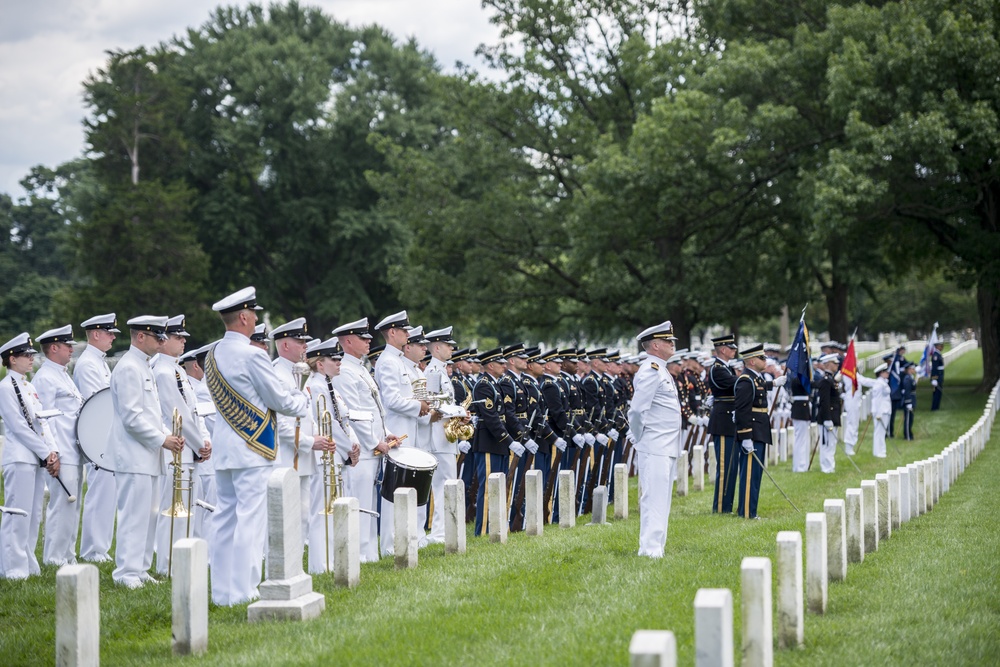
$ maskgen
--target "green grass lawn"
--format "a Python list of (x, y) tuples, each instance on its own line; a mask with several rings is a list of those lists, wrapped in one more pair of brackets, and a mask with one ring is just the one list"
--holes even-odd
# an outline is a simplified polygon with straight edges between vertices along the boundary
[[(330, 577), (314, 577), (314, 588), (326, 595), (326, 613), (309, 623), (247, 624), (245, 606), (210, 609), (209, 654), (183, 663), (214, 665), (384, 664), (513, 665), (625, 665), (630, 637), (636, 629), (670, 629), (676, 634), (680, 664), (693, 662), (693, 600), (699, 587), (726, 588), (733, 590), (737, 660), (740, 642), (739, 566), (743, 556), (774, 556), (777, 532), (804, 529), (804, 514), (797, 514), (764, 478), (759, 511), (768, 520), (749, 522), (730, 516), (710, 515), (711, 489), (674, 500), (665, 558), (658, 561), (637, 558), (638, 520), (633, 479), (630, 520), (599, 527), (586, 526), (586, 516), (570, 531), (547, 526), (543, 537), (512, 535), (505, 546), (470, 536), (465, 556), (446, 556), (441, 545), (421, 550), (418, 569), (396, 572), (390, 559), (362, 566), (361, 585), (352, 591), (335, 588)], [(1000, 464), (999, 438), (995, 433), (990, 446), (932, 511), (906, 524), (861, 564), (850, 565), (847, 581), (830, 584), (828, 614), (806, 616), (805, 649), (774, 652), (777, 665), (961, 665), (996, 664), (1000, 651), (1000, 498), (992, 488), (992, 470)], [(974, 391), (981, 378), (981, 356), (977, 350), (949, 365), (943, 410), (930, 413), (930, 383), (920, 382), (915, 442), (891, 441), (886, 461), (871, 457), (871, 429), (855, 460), (865, 473), (862, 478), (840, 453), (835, 474), (791, 474), (789, 462), (770, 469), (775, 478), (803, 512), (821, 511), (824, 498), (843, 498), (845, 490), (888, 469), (938, 453), (980, 418), (986, 396)], [(170, 652), (170, 584), (130, 592), (112, 584), (110, 564), (101, 566), (101, 662), (111, 665), (175, 664)], [(52, 664), (54, 652), (54, 567), (44, 567), (42, 576), (23, 582), (0, 581), (0, 663), (6, 665)]]

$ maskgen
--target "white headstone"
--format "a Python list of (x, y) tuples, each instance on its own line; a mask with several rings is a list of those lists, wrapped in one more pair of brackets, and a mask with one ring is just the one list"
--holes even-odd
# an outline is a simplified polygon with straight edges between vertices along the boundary
[(904, 466), (896, 469), (899, 475), (899, 489), (900, 493), (899, 514), (900, 524), (908, 522), (910, 518), (911, 478), (910, 469)]
[(174, 655), (202, 654), (208, 649), (208, 544), (204, 539), (184, 538), (176, 541), (173, 548), (173, 557), (171, 582), (172, 594), (172, 650)]
[(530, 470), (525, 473), (525, 517), (524, 528), (527, 535), (537, 536), (543, 534), (544, 518), (544, 504), (542, 470)]
[(692, 449), (693, 464), (692, 469), (692, 483), (693, 491), (704, 491), (704, 449), (702, 445), (695, 445)]
[(703, 589), (698, 590), (694, 601), (695, 647), (695, 665), (703, 667), (733, 667), (734, 662), (733, 618), (732, 595), (729, 589)]
[(847, 569), (846, 527), (845, 520), (845, 500), (835, 499), (825, 499), (824, 504), (824, 512), (826, 516), (827, 536), (827, 572), (831, 581), (840, 581), (846, 579)]
[(924, 460), (917, 463), (918, 471), (918, 502), (920, 514), (924, 514), (930, 511), (932, 504), (930, 494), (930, 481), (931, 475), (928, 461)]
[(924, 489), (923, 466), (917, 463), (907, 465), (910, 470), (911, 498), (910, 514), (911, 518), (916, 517), (924, 513)]
[(464, 481), (459, 479), (445, 481), (444, 494), (445, 549), (445, 553), (466, 553), (466, 543), (465, 516), (466, 512), (465, 499), (465, 488)]
[(802, 534), (795, 531), (780, 531), (777, 535), (777, 562), (778, 596), (777, 606), (778, 624), (778, 648), (795, 648), (803, 644), (804, 636), (804, 611), (802, 557)]
[(890, 525), (888, 534), (891, 535), (891, 531), (898, 530), (900, 526), (900, 507), (901, 499), (900, 476), (898, 470), (891, 470), (887, 472), (890, 519)]
[(781, 439), (779, 445), (779, 458), (781, 462), (786, 462), (788, 458), (789, 443), (794, 441), (794, 432), (793, 427), (789, 426), (782, 430)]
[(593, 493), (592, 512), (592, 523), (597, 525), (607, 523), (608, 491), (607, 487), (602, 485), (595, 488)]
[(876, 480), (877, 508), (878, 540), (883, 541), (891, 537), (891, 496), (889, 486), (889, 478), (888, 474), (876, 474)]
[(397, 569), (406, 569), (415, 568), (418, 563), (418, 545), (417, 506), (416, 489), (404, 487), (395, 489), (393, 496), (394, 534), (394, 551), (395, 565)]
[(55, 611), (56, 633), (56, 663), (58, 667), (96, 666), (100, 664), (100, 628), (99, 575), (98, 568), (91, 564), (71, 564), (60, 567), (56, 574), (56, 607)]
[(778, 464), (778, 458), (779, 428), (772, 428), (771, 433), (772, 435), (771, 444), (767, 446), (767, 453), (768, 465), (772, 467)]
[(864, 480), (861, 484), (863, 499), (863, 524), (865, 553), (872, 553), (878, 549), (879, 534), (878, 523), (879, 501), (876, 482), (872, 480)]
[(716, 477), (718, 463), (715, 448), (713, 444), (709, 443), (708, 447), (709, 465), (708, 477), (710, 484), (714, 485)]
[(358, 499), (353, 497), (342, 497), (334, 501), (333, 509), (334, 556), (333, 563), (334, 581), (336, 585), (351, 588), (358, 586), (360, 579), (360, 512)]
[(506, 475), (501, 472), (489, 474), (487, 482), (488, 486), (489, 504), (488, 531), (490, 541), (505, 544), (507, 540), (509, 525), (507, 506), (506, 481)]
[(688, 455), (687, 451), (681, 451), (677, 461), (677, 477), (676, 492), (679, 497), (683, 497), (688, 495), (689, 476), (688, 475)]
[(808, 602), (808, 609), (813, 613), (822, 614), (826, 612), (827, 598), (828, 573), (827, 536), (826, 513), (807, 513), (806, 518), (806, 595)]
[(770, 667), (773, 663), (773, 618), (771, 562), (769, 558), (755, 557), (745, 557), (741, 564), (742, 657), (742, 666), (747, 667)]
[(575, 526), (575, 510), (574, 473), (570, 470), (563, 470), (558, 473), (558, 485), (559, 525), (563, 528), (569, 528)]
[(632, 636), (629, 647), (630, 661), (630, 667), (676, 667), (676, 641), (673, 633), (669, 631), (638, 630)]
[(249, 622), (268, 620), (305, 620), (318, 617), (325, 608), (325, 596), (312, 591), (312, 578), (302, 569), (303, 546), (301, 530), (302, 520), (299, 475), (293, 468), (276, 468), (270, 474), (267, 484), (268, 541), (267, 579), (259, 587), (261, 599), (246, 608)]
[(863, 525), (864, 501), (861, 489), (847, 489), (845, 498), (846, 524), (846, 537), (847, 557), (849, 563), (863, 562), (865, 553), (864, 529)]
[(623, 520), (628, 518), (629, 489), (628, 482), (628, 470), (626, 464), (622, 463), (614, 465), (615, 484), (614, 515), (616, 520)]

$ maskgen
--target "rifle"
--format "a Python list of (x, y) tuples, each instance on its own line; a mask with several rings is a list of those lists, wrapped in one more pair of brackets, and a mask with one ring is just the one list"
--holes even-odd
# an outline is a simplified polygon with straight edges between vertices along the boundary
[[(808, 466), (807, 471), (811, 469), (815, 454), (818, 448), (819, 443), (822, 432), (818, 429), (817, 437), (813, 445)], [(820, 429), (825, 428), (820, 423)]]
[[(588, 492), (590, 489), (589, 485), (592, 479), (592, 467), (593, 445), (585, 445), (578, 458), (580, 468), (577, 471), (577, 481), (579, 489), (578, 510), (578, 515), (582, 515), (584, 509), (587, 504)], [(592, 427), (594, 419), (594, 413), (597, 408), (596, 404), (591, 410), (588, 420)]]
[[(511, 492), (515, 479), (515, 474), (508, 477), (507, 488), (507, 497), (509, 502), (512, 502)], [(524, 433), (530, 438), (530, 434), (533, 424), (538, 412), (537, 408), (532, 414)], [(518, 455), (511, 453), (511, 461), (508, 469), (516, 471), (516, 468), (520, 461), (520, 457)]]

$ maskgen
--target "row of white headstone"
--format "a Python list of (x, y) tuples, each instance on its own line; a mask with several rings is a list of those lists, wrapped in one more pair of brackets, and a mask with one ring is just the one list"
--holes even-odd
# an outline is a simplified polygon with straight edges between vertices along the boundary
[[(278, 468), (269, 476), (267, 492), (268, 532), (267, 579), (259, 586), (260, 600), (248, 606), (248, 620), (305, 620), (319, 616), (325, 608), (325, 596), (312, 590), (312, 577), (302, 570), (301, 502), (297, 472), (290, 468)], [(87, 666), (99, 664), (100, 623), (98, 569), (92, 564), (64, 565), (56, 574), (56, 661), (58, 666)], [(207, 542), (200, 539), (182, 539), (175, 542), (172, 578), (172, 648), (175, 655), (200, 654), (208, 650), (208, 579)], [(360, 584), (360, 509), (356, 498), (341, 498), (334, 502), (334, 583), (352, 588)], [(401, 487), (394, 492), (394, 562), (398, 569), (415, 568), (418, 563), (418, 527), (416, 490)], [(445, 483), (445, 553), (461, 554), (466, 552), (465, 490), (462, 480), (452, 480)], [(490, 541), (506, 543), (508, 527), (506, 519), (506, 475), (495, 472), (488, 477), (489, 516), (488, 531)], [(543, 535), (544, 519), (542, 472), (536, 470), (525, 473), (525, 534), (536, 536)], [(568, 470), (558, 474), (558, 498), (561, 528), (576, 526), (574, 473)], [(629, 495), (627, 465), (617, 463), (614, 472), (619, 498), (614, 511), (614, 519), (627, 519)], [(607, 523), (608, 488), (601, 486), (594, 491), (592, 524)]]
[[(859, 563), (905, 523), (931, 510), (987, 445), (998, 406), (999, 382), (990, 393), (984, 413), (971, 429), (935, 456), (875, 476), (875, 480), (863, 480), (859, 489), (847, 489), (845, 499), (826, 499), (823, 512), (806, 513), (806, 534), (805, 583), (803, 587), (802, 532), (781, 530), (777, 536), (777, 648), (795, 648), (804, 644), (804, 609), (820, 615), (827, 611), (828, 582), (845, 580), (848, 563)], [(753, 667), (768, 667), (773, 664), (772, 563), (768, 557), (747, 557), (741, 562), (742, 664)], [(733, 599), (730, 589), (699, 589), (694, 600), (695, 662), (696, 666), (734, 666)], [(677, 663), (675, 636), (669, 631), (642, 630), (635, 632), (629, 645), (631, 667), (674, 667)]]

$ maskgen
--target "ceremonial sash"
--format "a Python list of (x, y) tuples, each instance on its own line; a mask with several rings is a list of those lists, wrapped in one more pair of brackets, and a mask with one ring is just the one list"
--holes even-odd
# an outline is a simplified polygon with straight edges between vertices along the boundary
[(221, 374), (215, 361), (214, 355), (215, 345), (207, 354), (205, 368), (205, 381), (218, 412), (230, 427), (241, 436), (252, 451), (271, 461), (275, 460), (277, 453), (276, 430), (276, 414), (270, 409), (264, 411), (251, 403), (234, 389)]

